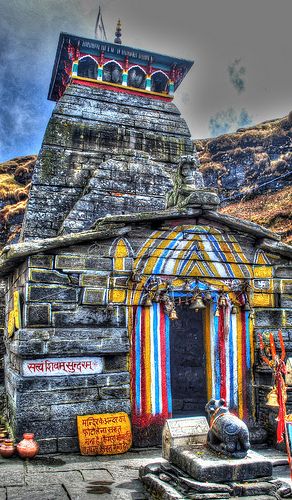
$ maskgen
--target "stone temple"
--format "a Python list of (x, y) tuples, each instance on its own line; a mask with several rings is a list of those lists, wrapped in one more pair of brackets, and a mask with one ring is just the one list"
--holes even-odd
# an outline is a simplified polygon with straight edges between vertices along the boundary
[[(5, 367), (6, 405), (5, 413), (17, 437), (25, 431), (35, 432), (43, 453), (78, 451), (76, 416), (123, 411), (130, 415), (134, 446), (147, 446), (160, 443), (163, 424), (170, 416), (203, 415), (206, 401), (212, 396), (226, 398), (230, 408), (251, 426), (260, 425), (272, 440), (275, 429), (275, 410), (264, 403), (271, 382), (271, 372), (260, 363), (258, 353), (258, 333), (283, 331), (288, 357), (292, 356), (290, 275), (291, 247), (282, 243), (278, 235), (256, 224), (221, 214), (217, 211), (219, 200), (217, 194), (204, 185), (198, 160), (187, 124), (171, 100), (192, 65), (192, 62), (126, 46), (62, 33), (59, 40), (48, 98), (57, 102), (46, 131), (34, 172), (20, 242), (4, 248), (0, 264), (1, 274), (6, 280)], [(287, 408), (292, 408), (289, 390)]]

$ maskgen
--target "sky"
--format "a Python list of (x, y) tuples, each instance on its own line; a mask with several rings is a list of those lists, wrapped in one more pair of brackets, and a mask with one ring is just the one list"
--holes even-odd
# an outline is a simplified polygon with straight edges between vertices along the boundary
[(55, 104), (47, 100), (48, 89), (59, 35), (61, 31), (93, 38), (98, 6), (101, 5), (108, 40), (113, 41), (117, 18), (121, 18), (124, 44), (193, 60), (195, 64), (177, 91), (174, 101), (184, 116), (194, 138), (209, 137), (225, 131), (232, 131), (244, 124), (252, 124), (286, 115), (291, 109), (292, 55), (291, 38), (292, 0), (77, 0), (0, 0), (0, 161), (27, 154), (38, 154), (45, 129)]

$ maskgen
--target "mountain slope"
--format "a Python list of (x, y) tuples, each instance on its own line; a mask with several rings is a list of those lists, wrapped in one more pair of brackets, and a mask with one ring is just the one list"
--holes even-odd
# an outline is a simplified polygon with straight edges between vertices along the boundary
[(31, 178), (36, 159), (35, 155), (18, 157), (0, 164), (0, 248), (7, 243), (17, 240), (20, 232), (31, 183)]
[(291, 218), (292, 204), (292, 194), (290, 186), (292, 175), (292, 111), (288, 116), (267, 122), (245, 129), (239, 129), (236, 133), (223, 135), (216, 138), (199, 140), (194, 141), (199, 155), (206, 185), (218, 189), (222, 203), (220, 210), (224, 213), (252, 221), (261, 224), (281, 234), (284, 241), (289, 242), (292, 238), (292, 222)]

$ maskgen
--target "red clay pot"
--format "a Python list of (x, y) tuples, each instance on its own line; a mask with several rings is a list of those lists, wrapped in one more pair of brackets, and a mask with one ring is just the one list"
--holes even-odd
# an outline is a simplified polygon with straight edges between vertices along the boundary
[(35, 457), (38, 453), (39, 451), (39, 447), (38, 443), (34, 440), (34, 434), (32, 433), (24, 433), (23, 436), (23, 440), (18, 443), (16, 447), (19, 454), (21, 458), (31, 458)]
[(13, 440), (9, 439), (5, 439), (5, 441), (1, 444), (0, 449), (0, 455), (5, 458), (7, 458), (12, 457), (15, 452), (16, 447), (15, 446)]

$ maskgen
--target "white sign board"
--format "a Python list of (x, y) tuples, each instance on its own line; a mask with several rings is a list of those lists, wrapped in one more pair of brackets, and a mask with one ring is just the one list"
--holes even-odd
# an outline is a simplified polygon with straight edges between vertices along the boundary
[(206, 443), (209, 426), (206, 417), (176, 418), (166, 420), (163, 430), (162, 439), (162, 457), (168, 460), (170, 452), (170, 448), (179, 446), (198, 445), (203, 445)]
[(25, 360), (23, 363), (23, 376), (28, 377), (34, 377), (74, 375), (84, 375), (101, 373), (103, 369), (103, 358), (97, 357), (79, 357), (75, 358), (53, 358), (43, 359)]

